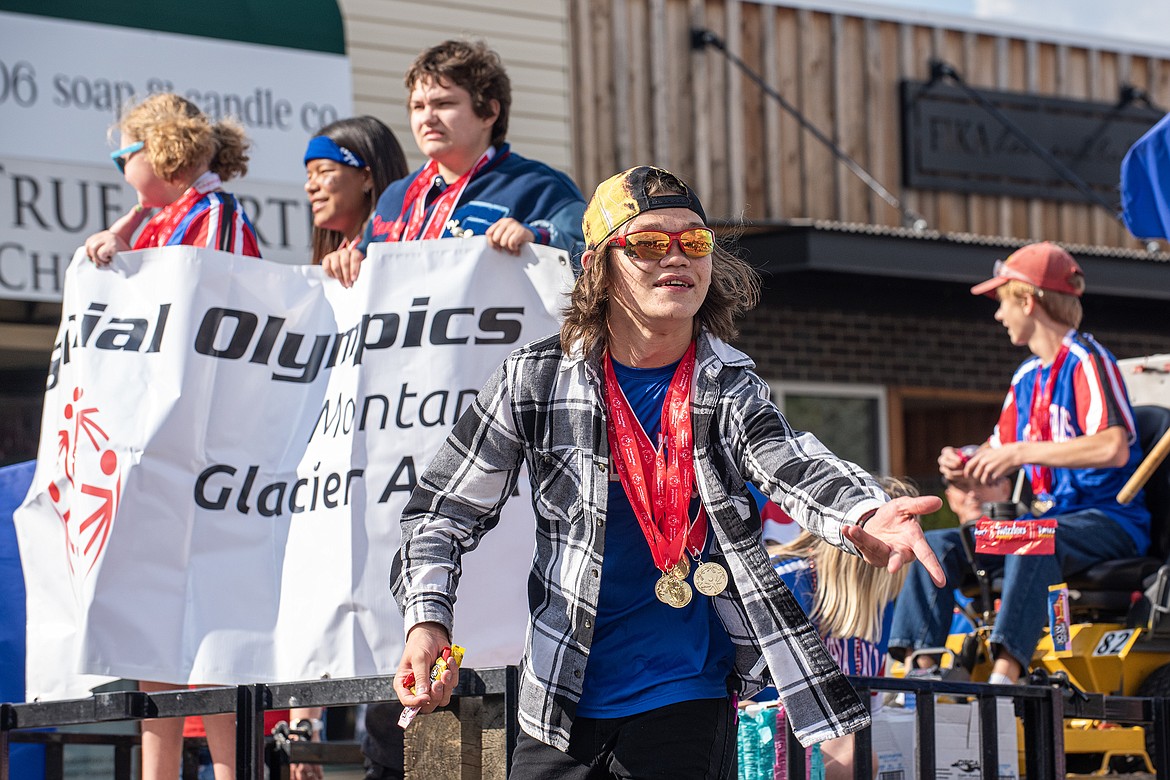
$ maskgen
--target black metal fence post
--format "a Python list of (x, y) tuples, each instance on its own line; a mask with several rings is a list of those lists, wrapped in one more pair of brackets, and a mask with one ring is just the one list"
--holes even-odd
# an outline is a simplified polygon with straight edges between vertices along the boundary
[(236, 751), (236, 780), (263, 780), (264, 754), (264, 715), (267, 708), (267, 687), (262, 684), (237, 687), (236, 725), (237, 730)]
[(1170, 778), (1170, 698), (1155, 698), (1151, 710), (1155, 749), (1154, 766), (1158, 778)]
[(10, 744), (10, 731), (16, 727), (17, 721), (15, 711), (11, 704), (0, 704), (0, 780), (9, 780), (10, 774), (9, 752)]
[(1063, 770), (1058, 776), (1053, 755), (1057, 750), (1044, 750), (1046, 746), (1053, 745), (1059, 730), (1061, 742), (1063, 738), (1063, 722), (1056, 720), (1056, 711), (1053, 700), (1060, 700), (1061, 694), (1057, 689), (1049, 689), (1047, 697), (1040, 699), (1029, 699), (1024, 702), (1025, 773), (1029, 780), (1054, 780), (1058, 777), (1063, 777)]
[[(852, 735), (854, 739), (854, 778), (874, 778), (873, 763), (872, 738), (872, 725)], [(867, 708), (872, 710), (872, 697), (869, 688), (860, 684), (855, 687), (858, 695)]]
[(806, 777), (806, 759), (805, 749), (795, 735), (786, 717), (785, 719), (784, 737), (786, 741), (785, 750), (785, 760), (787, 768), (787, 777), (791, 780), (802, 779)]
[(506, 774), (511, 774), (513, 753), (519, 733), (519, 721), (518, 717), (519, 701), (519, 668), (515, 666), (510, 666), (505, 669), (504, 699), (505, 721), (505, 768)]
[(915, 693), (916, 728), (916, 777), (922, 780), (935, 780), (937, 758), (935, 742), (935, 719), (936, 711), (934, 695), (928, 691)]
[(114, 747), (114, 775), (117, 780), (131, 780), (132, 766), (132, 746), (120, 743)]
[(998, 699), (993, 695), (983, 695), (978, 700), (979, 717), (980, 723), (981, 772), (983, 780), (997, 780), (999, 775), (998, 724)]
[(64, 780), (64, 743), (54, 742), (45, 745), (45, 780)]
[(1063, 690), (1056, 688), (1048, 688), (1047, 710), (1043, 719), (1050, 734), (1048, 744), (1052, 746), (1049, 752), (1050, 776), (1054, 780), (1064, 780), (1066, 773), (1066, 760), (1064, 746), (1065, 699)]

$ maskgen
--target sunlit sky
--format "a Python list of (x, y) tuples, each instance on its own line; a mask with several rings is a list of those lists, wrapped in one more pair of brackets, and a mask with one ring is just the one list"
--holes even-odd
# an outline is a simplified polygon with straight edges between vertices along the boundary
[(971, 18), (987, 24), (1006, 23), (1090, 37), (1100, 36), (1160, 48), (1170, 48), (1170, 3), (1165, 0), (854, 0), (848, 5), (893, 9), (912, 9)]

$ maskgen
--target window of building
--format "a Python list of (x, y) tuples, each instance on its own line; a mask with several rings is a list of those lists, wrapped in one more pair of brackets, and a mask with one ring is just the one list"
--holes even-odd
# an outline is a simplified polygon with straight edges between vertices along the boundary
[(771, 382), (773, 400), (794, 428), (811, 432), (839, 457), (853, 462), (873, 473), (882, 474), (889, 472), (888, 422), (885, 388), (875, 385), (843, 385), (785, 382)]

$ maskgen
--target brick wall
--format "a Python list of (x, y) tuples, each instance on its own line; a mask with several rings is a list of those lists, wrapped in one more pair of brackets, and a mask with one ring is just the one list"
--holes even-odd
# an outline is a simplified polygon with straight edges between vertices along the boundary
[(768, 378), (793, 381), (916, 386), (986, 390), (1000, 390), (1019, 359), (999, 332), (989, 327), (981, 330), (962, 320), (908, 315), (874, 314), (792, 306), (768, 306), (755, 311), (742, 325), (740, 346), (753, 356)]
[[(823, 274), (790, 280), (769, 279), (763, 302), (742, 321), (737, 346), (753, 357), (765, 379), (853, 384), (875, 384), (1003, 392), (1016, 366), (1028, 355), (1026, 348), (1011, 346), (1004, 329), (993, 318), (995, 303), (972, 297), (963, 287), (873, 279), (843, 279)], [(1159, 304), (1089, 299), (1086, 304), (1085, 328), (1120, 358), (1170, 351), (1170, 335)]]

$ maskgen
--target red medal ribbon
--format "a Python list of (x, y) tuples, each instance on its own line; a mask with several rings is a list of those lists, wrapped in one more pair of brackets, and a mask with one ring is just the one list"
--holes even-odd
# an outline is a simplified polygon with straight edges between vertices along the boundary
[[(1037, 369), (1033, 391), (1032, 402), (1028, 428), (1028, 441), (1052, 441), (1051, 416), (1051, 405), (1056, 382), (1063, 363), (1067, 357), (1069, 352), (1067, 345), (1063, 343), (1050, 368), (1048, 378), (1041, 393), (1040, 381), (1042, 369)], [(1033, 491), (1038, 497), (1051, 495), (1052, 487), (1052, 473), (1049, 467), (1030, 464)]]
[(182, 220), (205, 194), (221, 189), (222, 183), (220, 178), (216, 173), (208, 172), (202, 175), (177, 199), (161, 209), (159, 213), (152, 217), (143, 228), (133, 246), (134, 250), (165, 246)]
[(431, 159), (410, 184), (404, 196), (402, 210), (399, 216), (390, 226), (387, 241), (391, 242), (441, 238), (450, 215), (470, 182), (493, 158), (494, 147), (489, 147), (470, 169), (446, 189), (436, 198), (431, 216), (423, 224), (426, 213), (426, 197), (439, 173), (438, 163)]
[[(656, 567), (665, 573), (677, 564), (687, 548), (695, 556), (700, 554), (706, 539), (707, 523), (705, 509), (701, 507), (694, 522), (689, 520), (689, 508), (694, 482), (694, 471), (690, 392), (695, 363), (695, 345), (693, 341), (673, 375), (664, 404), (658, 448), (653, 446), (621, 390), (608, 351), (605, 357), (605, 400), (609, 411), (607, 425), (610, 448), (618, 475), (649, 546)], [(648, 474), (653, 474), (653, 482), (647, 479)]]

